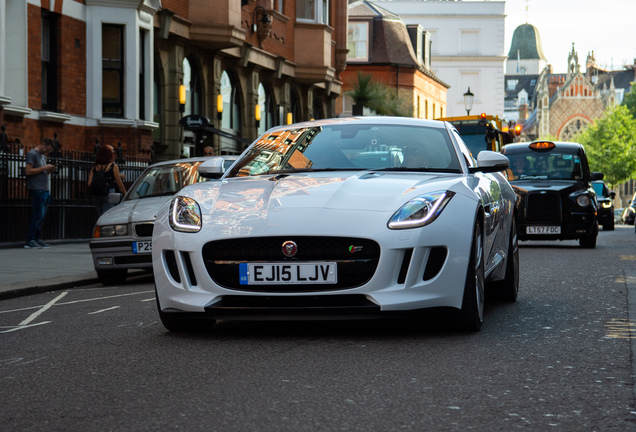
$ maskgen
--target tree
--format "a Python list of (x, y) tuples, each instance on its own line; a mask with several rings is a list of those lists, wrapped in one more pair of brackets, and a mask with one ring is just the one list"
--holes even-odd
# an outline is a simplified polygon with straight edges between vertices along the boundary
[(413, 117), (413, 109), (404, 98), (399, 97), (395, 92), (381, 83), (373, 81), (373, 75), (363, 73), (358, 70), (357, 81), (351, 82), (352, 90), (347, 93), (353, 100), (354, 104), (360, 107), (364, 106), (374, 111), (379, 115)]
[(631, 179), (636, 173), (636, 120), (630, 113), (629, 109), (622, 105), (606, 112), (583, 132), (577, 136), (576, 140), (585, 146), (591, 171), (604, 172), (606, 182), (612, 185)]
[(636, 82), (632, 82), (631, 88), (629, 93), (625, 94), (623, 100), (622, 105), (627, 107), (634, 118), (636, 118)]

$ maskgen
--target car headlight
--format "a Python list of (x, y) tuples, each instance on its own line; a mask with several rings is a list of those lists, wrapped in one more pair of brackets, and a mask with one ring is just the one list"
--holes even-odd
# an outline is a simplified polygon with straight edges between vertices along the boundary
[(395, 212), (388, 222), (389, 229), (405, 229), (421, 227), (432, 223), (441, 213), (446, 205), (455, 194), (449, 191), (441, 191), (423, 195), (412, 199)]
[(590, 197), (584, 194), (581, 194), (576, 197), (576, 202), (579, 206), (584, 207), (586, 207), (590, 205), (591, 203)]
[(94, 232), (94, 237), (105, 237), (124, 236), (128, 236), (128, 226), (125, 224), (120, 224), (116, 225), (112, 225), (96, 226)]
[(603, 204), (602, 202), (602, 207), (605, 208), (611, 208), (612, 204), (611, 202), (604, 202)]
[(194, 199), (183, 196), (177, 196), (172, 199), (170, 206), (169, 219), (170, 226), (173, 230), (181, 232), (187, 232), (191, 233), (200, 231), (202, 224), (201, 212), (198, 204)]

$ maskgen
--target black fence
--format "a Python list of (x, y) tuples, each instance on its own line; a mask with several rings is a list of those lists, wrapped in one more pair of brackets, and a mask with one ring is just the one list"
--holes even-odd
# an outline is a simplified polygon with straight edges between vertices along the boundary
[[(51, 202), (43, 226), (43, 239), (48, 240), (91, 239), (97, 215), (92, 197), (87, 186), (87, 179), (94, 162), (95, 153), (75, 151), (55, 150), (47, 156), (47, 161), (58, 168), (51, 176)], [(25, 241), (31, 214), (31, 205), (26, 185), (26, 177), (25, 170), (27, 149), (19, 143), (4, 143), (0, 148), (0, 246)], [(119, 169), (125, 176), (124, 183), (127, 190), (148, 165), (151, 159), (144, 158), (124, 157), (119, 153)]]

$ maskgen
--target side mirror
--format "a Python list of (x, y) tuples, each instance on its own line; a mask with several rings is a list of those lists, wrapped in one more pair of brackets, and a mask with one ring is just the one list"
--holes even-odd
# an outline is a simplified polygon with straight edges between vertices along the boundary
[(200, 176), (206, 178), (212, 179), (216, 179), (221, 178), (225, 171), (224, 164), (224, 159), (221, 157), (212, 157), (199, 165), (198, 170)]
[(610, 195), (609, 195), (612, 200), (614, 200), (616, 196), (616, 192), (614, 191), (610, 191)]
[(590, 177), (590, 181), (601, 180), (603, 180), (604, 176), (604, 174), (599, 172), (592, 172)]
[(108, 203), (116, 205), (120, 203), (123, 197), (121, 193), (109, 193), (107, 197)]
[(479, 152), (477, 159), (477, 167), (470, 168), (470, 172), (498, 172), (506, 170), (510, 166), (510, 162), (508, 158), (504, 155), (500, 153), (486, 150)]

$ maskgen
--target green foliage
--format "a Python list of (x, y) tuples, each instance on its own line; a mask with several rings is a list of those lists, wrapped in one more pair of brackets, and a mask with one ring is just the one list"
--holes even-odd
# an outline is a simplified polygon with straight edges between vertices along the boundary
[(346, 93), (353, 99), (355, 104), (364, 106), (374, 111), (379, 115), (413, 117), (413, 108), (405, 99), (401, 98), (392, 90), (381, 83), (373, 81), (373, 75), (363, 73), (358, 70), (357, 81), (351, 82), (352, 90)]
[(633, 117), (636, 118), (636, 82), (632, 82), (631, 88), (629, 93), (625, 94), (623, 99), (622, 106), (627, 107)]
[(583, 132), (576, 137), (575, 141), (579, 142), (585, 146), (591, 170), (604, 173), (606, 183), (615, 184), (631, 179), (636, 175), (636, 120), (630, 113), (629, 109), (622, 105), (610, 110), (606, 111), (602, 117), (598, 119)]

